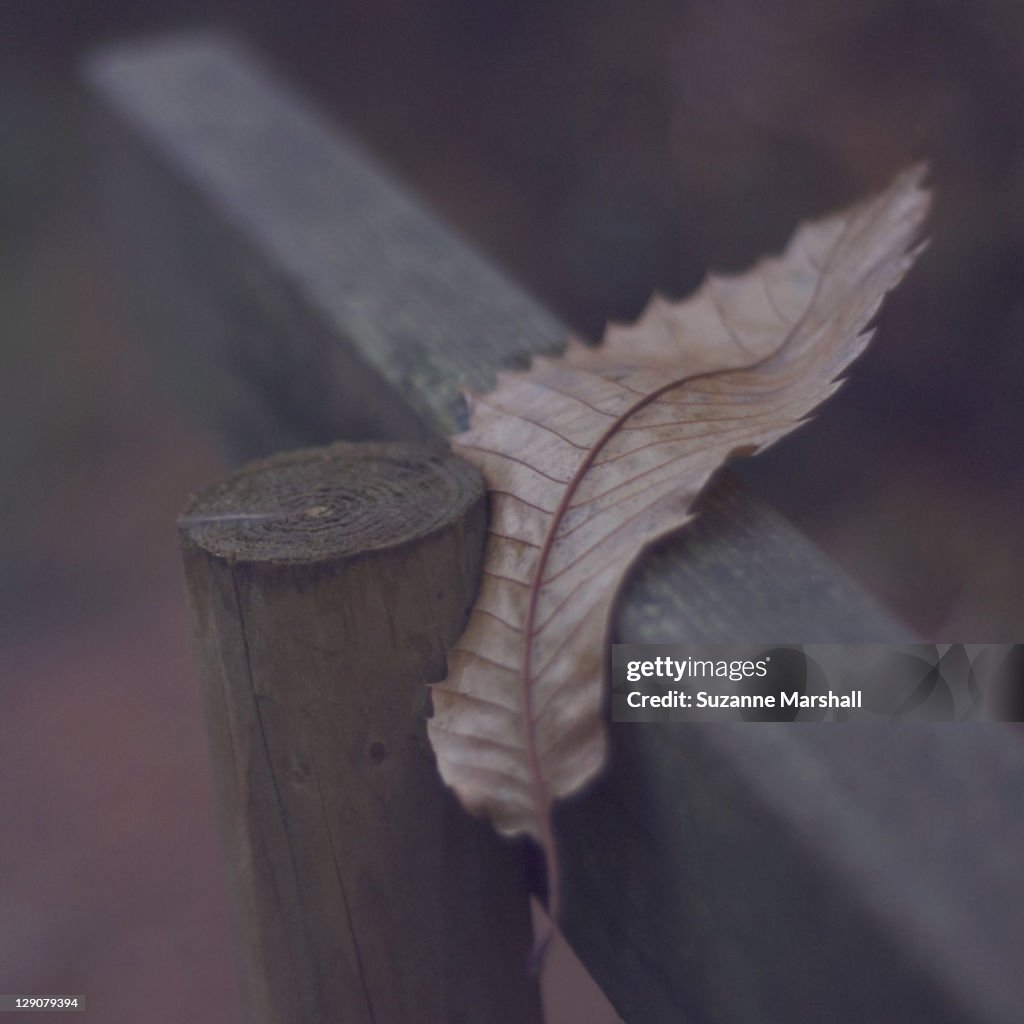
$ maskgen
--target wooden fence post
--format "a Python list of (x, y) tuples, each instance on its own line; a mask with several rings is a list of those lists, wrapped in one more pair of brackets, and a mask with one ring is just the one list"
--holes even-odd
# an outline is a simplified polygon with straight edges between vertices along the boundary
[(485, 499), (477, 471), (445, 451), (391, 443), (364, 443), (305, 450), (255, 462), (191, 500), (179, 524), (232, 896), (247, 1019), (268, 1024), (476, 1024), (527, 1024), (540, 1019), (537, 991), (525, 968), (530, 938), (526, 887), (511, 850), (459, 809), (438, 778), (425, 736), (426, 683), (443, 677), (446, 651), (456, 639), (475, 593), (485, 526)]

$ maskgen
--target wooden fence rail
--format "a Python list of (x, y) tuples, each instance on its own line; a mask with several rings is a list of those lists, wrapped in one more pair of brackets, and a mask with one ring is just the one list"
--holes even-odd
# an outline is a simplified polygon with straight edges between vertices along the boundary
[[(611, 768), (602, 782), (558, 818), (567, 886), (566, 927), (571, 943), (628, 1022), (928, 1021), (1009, 1024), (1024, 1005), (1024, 881), (1024, 817), (1019, 814), (1024, 745), (1003, 727), (894, 727), (615, 725)], [(559, 348), (566, 334), (559, 322), (435, 219), (344, 135), (237, 43), (214, 35), (194, 35), (126, 46), (99, 54), (86, 69), (95, 104), (101, 187), (148, 334), (180, 392), (237, 460), (337, 439), (442, 439), (461, 422), (460, 386), (486, 387), (498, 369)], [(627, 642), (797, 642), (904, 641), (912, 638), (799, 534), (726, 475), (709, 492), (695, 527), (650, 554), (627, 584), (616, 619), (616, 637)]]

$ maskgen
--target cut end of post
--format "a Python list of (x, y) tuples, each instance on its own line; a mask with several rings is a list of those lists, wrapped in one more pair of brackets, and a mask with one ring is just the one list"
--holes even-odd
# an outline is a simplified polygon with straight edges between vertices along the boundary
[(449, 453), (404, 443), (343, 443), (281, 455), (254, 462), (193, 498), (177, 522), (184, 543), (199, 546), (213, 555), (239, 561), (303, 564), (326, 558), (352, 556), (405, 544), (430, 534), (459, 518), (473, 502), (483, 501), (478, 471)]

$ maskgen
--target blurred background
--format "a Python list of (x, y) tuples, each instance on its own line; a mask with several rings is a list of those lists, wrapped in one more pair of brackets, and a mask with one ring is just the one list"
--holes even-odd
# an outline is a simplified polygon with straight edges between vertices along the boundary
[[(883, 311), (876, 341), (813, 424), (740, 470), (764, 496), (928, 640), (981, 642), (1023, 639), (1024, 366), (1024, 6), (1013, 0), (778, 0), (634, 0), (633, 4), (479, 0), (320, 0), (304, 3), (177, 0), (1, 0), (0, 22), (0, 753), (0, 991), (80, 991), (100, 1021), (239, 1021), (205, 747), (178, 569), (174, 520), (187, 495), (224, 472), (219, 455), (163, 391), (123, 305), (92, 188), (86, 104), (76, 78), (81, 55), (106, 41), (183, 27), (219, 26), (243, 36), (357, 135), (423, 197), (583, 335), (598, 338), (606, 321), (635, 318), (653, 289), (681, 298), (711, 269), (735, 271), (782, 244), (796, 223), (876, 190), (909, 161), (928, 160), (937, 197), (929, 250)], [(615, 1019), (563, 985), (552, 993), (552, 1021)]]

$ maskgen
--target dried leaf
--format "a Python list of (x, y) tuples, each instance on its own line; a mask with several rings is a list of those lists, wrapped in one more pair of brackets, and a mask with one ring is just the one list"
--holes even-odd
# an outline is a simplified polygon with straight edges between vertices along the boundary
[(694, 499), (714, 471), (731, 455), (758, 452), (793, 429), (839, 385), (837, 378), (871, 338), (867, 325), (920, 250), (912, 248), (929, 203), (919, 167), (900, 175), (885, 192), (842, 213), (800, 227), (782, 256), (764, 259), (743, 276), (709, 277), (695, 296), (677, 304), (655, 297), (634, 326), (611, 326), (597, 349), (572, 341), (562, 358), (536, 358), (527, 372), (501, 372), (494, 392), (470, 398), (470, 429), (452, 440), (457, 451), (482, 469), (490, 495), (490, 530), (481, 589), (465, 631), (450, 656), (448, 679), (433, 687), (434, 714), (428, 729), (442, 775), (469, 811), (486, 814), (504, 835), (526, 833), (541, 842), (549, 867), (549, 910), (557, 920), (559, 876), (551, 818), (552, 802), (579, 790), (604, 764), (603, 681), (609, 614), (616, 590), (640, 550), (687, 522)]

